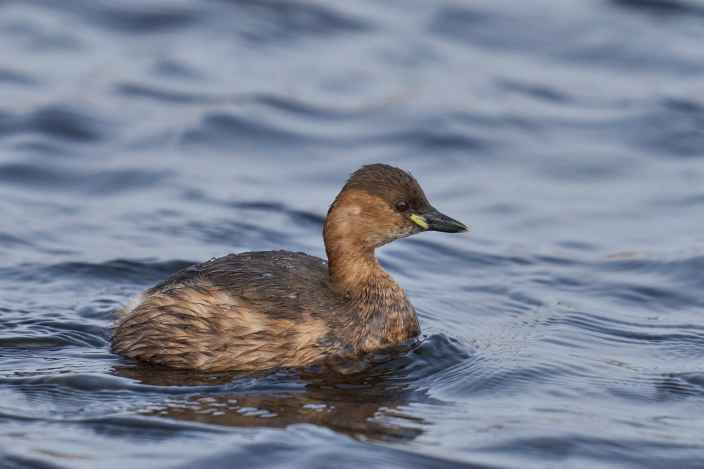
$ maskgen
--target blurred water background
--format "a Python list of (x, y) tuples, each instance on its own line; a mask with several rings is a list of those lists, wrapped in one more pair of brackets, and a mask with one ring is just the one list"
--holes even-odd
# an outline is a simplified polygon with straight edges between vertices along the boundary
[[(316, 0), (0, 0), (0, 466), (4, 468), (329, 467), (704, 468), (704, 21), (704, 2), (690, 0), (370, 1)], [(115, 310), (135, 294), (182, 266), (230, 252), (284, 248), (323, 256), (320, 221), (349, 172), (372, 161), (389, 163), (413, 171), (437, 208), (474, 226), (470, 236), (424, 234), (382, 248), (379, 259), (407, 291), (418, 310), (425, 338), (421, 347), (354, 377), (336, 379), (282, 371), (254, 376), (205, 375), (146, 370), (109, 353), (110, 328)]]

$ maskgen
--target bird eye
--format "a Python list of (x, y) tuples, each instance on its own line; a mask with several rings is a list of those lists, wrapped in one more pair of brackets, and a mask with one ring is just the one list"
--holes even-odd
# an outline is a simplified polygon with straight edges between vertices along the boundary
[(397, 211), (401, 212), (405, 212), (409, 207), (407, 202), (405, 201), (400, 201), (396, 203), (395, 207)]

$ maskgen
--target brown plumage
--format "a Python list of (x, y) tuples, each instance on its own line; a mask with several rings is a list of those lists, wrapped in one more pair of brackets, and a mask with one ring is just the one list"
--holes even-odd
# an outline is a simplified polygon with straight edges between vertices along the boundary
[(239, 370), (246, 371), (285, 367), (298, 367), (327, 362), (350, 362), (367, 353), (400, 344), (418, 335), (420, 331), (415, 311), (404, 292), (380, 266), (374, 254), (376, 248), (393, 240), (427, 230), (451, 232), (466, 231), (465, 225), (435, 211), (415, 179), (404, 171), (387, 165), (376, 164), (363, 167), (352, 175), (329, 209), (323, 232), (328, 262), (302, 253), (279, 251), (232, 254), (186, 268), (143, 293), (137, 306), (123, 314), (117, 321), (112, 340), (112, 351), (136, 360), (170, 367), (212, 371)]

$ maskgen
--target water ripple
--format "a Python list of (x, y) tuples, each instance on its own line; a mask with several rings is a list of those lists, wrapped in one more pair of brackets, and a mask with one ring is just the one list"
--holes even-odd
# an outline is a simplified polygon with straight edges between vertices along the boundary
[(106, 126), (97, 117), (75, 109), (61, 105), (53, 105), (36, 110), (25, 116), (7, 113), (0, 113), (0, 134), (22, 133), (27, 132), (43, 134), (48, 137), (80, 143), (91, 143), (99, 141), (106, 137)]
[(86, 172), (78, 170), (67, 170), (57, 166), (40, 165), (25, 163), (7, 163), (0, 165), (0, 180), (9, 184), (68, 192), (83, 192), (95, 195), (104, 194), (113, 194), (119, 192), (133, 190), (137, 188), (149, 186), (166, 177), (169, 173), (163, 172), (146, 171), (142, 169), (131, 170), (127, 169), (106, 170), (93, 172)]
[[(700, 85), (704, 64), (701, 0), (507, 1), (462, 2), (305, 0), (96, 0), (0, 0), (0, 365), (1, 465), (92, 468), (96, 461), (135, 466), (269, 466), (412, 467), (699, 467), (704, 452), (700, 411), (704, 398), (703, 258), (700, 209), (704, 200), (704, 107)], [(366, 358), (364, 371), (341, 375), (317, 368), (250, 374), (201, 374), (139, 365), (110, 353), (109, 339), (116, 311), (142, 290), (191, 263), (232, 252), (281, 248), (323, 255), (319, 232), (329, 203), (351, 170), (380, 160), (412, 170), (437, 208), (474, 226), (467, 236), (427, 233), (384, 247), (378, 257), (416, 306), (424, 335), (419, 342)]]
[(615, 4), (622, 7), (632, 9), (636, 11), (654, 15), (661, 17), (664, 15), (676, 15), (689, 16), (694, 15), (699, 16), (704, 15), (704, 7), (694, 2), (674, 0), (610, 0)]
[(329, 38), (336, 34), (370, 32), (371, 24), (363, 19), (344, 14), (332, 8), (310, 2), (270, 0), (266, 1), (247, 0), (243, 1), (221, 0), (226, 3), (231, 3), (234, 10), (231, 14), (244, 16), (244, 21), (239, 23), (240, 33), (244, 39), (258, 45), (274, 42), (281, 42), (290, 41), (303, 36), (317, 36)]
[(23, 86), (32, 86), (37, 84), (36, 80), (35, 80), (30, 76), (14, 70), (8, 69), (0, 68), (0, 83), (7, 84), (11, 84)]
[(107, 28), (130, 33), (141, 33), (152, 34), (175, 29), (179, 29), (196, 24), (199, 18), (199, 10), (182, 1), (154, 1), (147, 4), (130, 1), (116, 3), (108, 2), (95, 2), (88, 0), (72, 0), (65, 3), (59, 8), (52, 2), (44, 0), (31, 0), (32, 4), (64, 13), (69, 12), (79, 18)]

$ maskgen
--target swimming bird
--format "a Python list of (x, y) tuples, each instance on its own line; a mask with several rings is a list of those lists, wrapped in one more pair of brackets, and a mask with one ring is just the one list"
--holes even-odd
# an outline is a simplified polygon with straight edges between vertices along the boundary
[(464, 224), (441, 213), (432, 206), (415, 178), (403, 170), (382, 163), (364, 166), (352, 174), (328, 210), (323, 229), (327, 261), (300, 252), (272, 251), (231, 254), (185, 268), (143, 293), (134, 306), (126, 308), (116, 322), (112, 339), (112, 351), (138, 361), (169, 367), (213, 372), (234, 370), (251, 371), (279, 368), (297, 368), (317, 364), (355, 362), (367, 354), (402, 344), (418, 336), (420, 329), (415, 310), (404, 291), (380, 265), (375, 255), (375, 249), (394, 240), (427, 231), (462, 232), (468, 230)]

